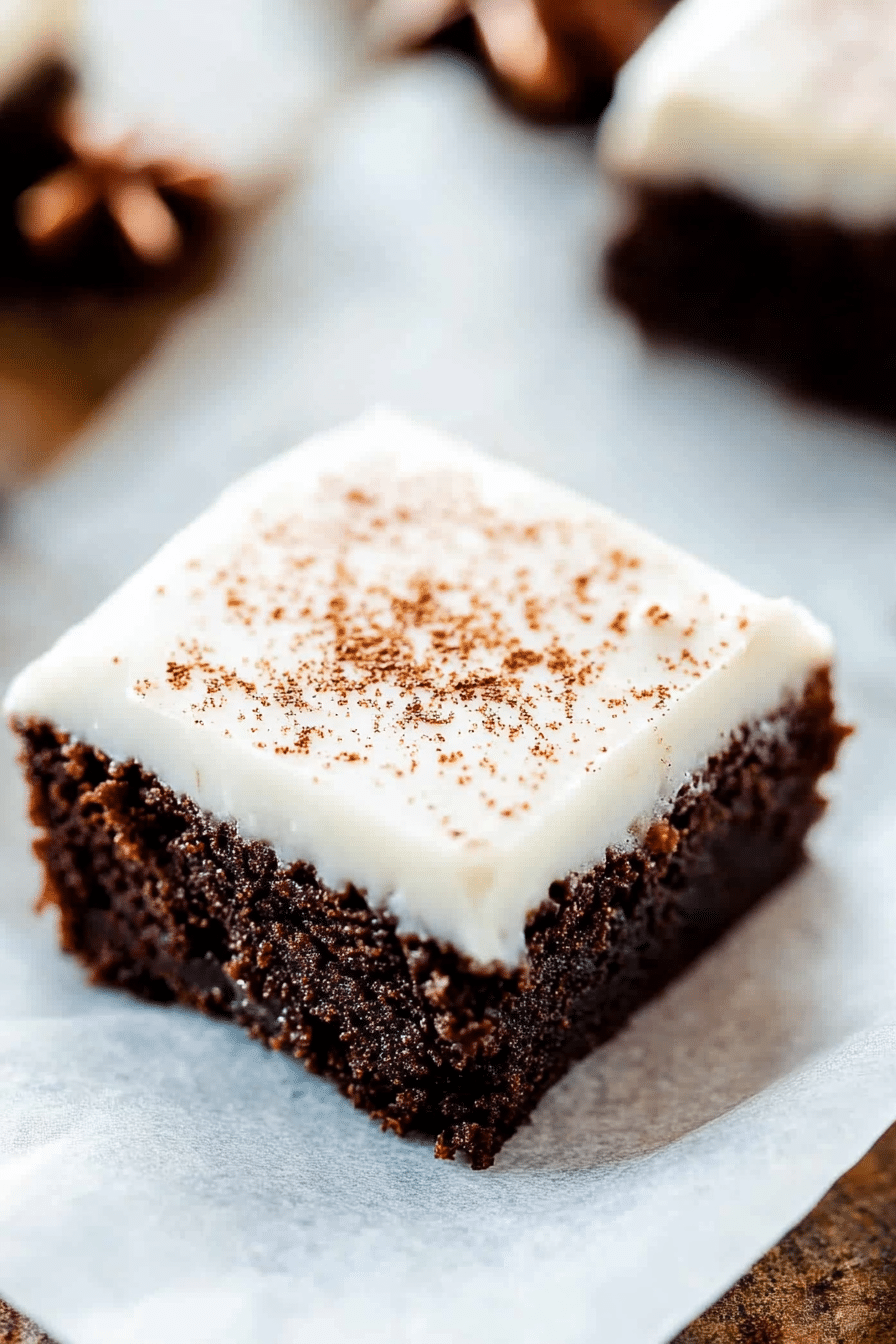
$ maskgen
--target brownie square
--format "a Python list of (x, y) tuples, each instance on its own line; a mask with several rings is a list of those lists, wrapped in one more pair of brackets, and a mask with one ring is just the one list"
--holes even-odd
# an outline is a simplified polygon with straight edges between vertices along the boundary
[(647, 336), (663, 342), (688, 342), (742, 360), (799, 394), (890, 420), (896, 413), (896, 319), (896, 146), (892, 134), (892, 53), (896, 32), (892, 10), (872, 3), (821, 6), (781, 0), (720, 8), (710, 0), (684, 0), (626, 67), (602, 128), (600, 156), (626, 197), (626, 220), (605, 257), (608, 292), (632, 313)]
[(764, 599), (587, 500), (383, 411), (295, 450), (240, 483), (12, 685), (6, 704), (20, 738), (49, 904), (58, 908), (63, 946), (81, 957), (96, 980), (235, 1020), (263, 1043), (302, 1059), (390, 1129), (432, 1134), (437, 1157), (465, 1151), (475, 1168), (486, 1167), (548, 1087), (802, 862), (805, 834), (824, 808), (817, 782), (832, 767), (842, 735), (831, 698), (829, 633), (794, 603)]

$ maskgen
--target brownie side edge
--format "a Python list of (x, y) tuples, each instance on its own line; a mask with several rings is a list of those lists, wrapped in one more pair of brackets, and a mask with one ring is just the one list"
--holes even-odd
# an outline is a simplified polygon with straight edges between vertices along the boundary
[(176, 1001), (237, 1022), (266, 1045), (303, 1059), (310, 1069), (333, 1078), (351, 1100), (399, 1134), (413, 1128), (434, 1135), (436, 1156), (467, 1152), (474, 1167), (486, 1167), (551, 1084), (577, 1059), (619, 1030), (629, 1016), (802, 861), (804, 835), (824, 809), (816, 781), (833, 765), (844, 731), (835, 721), (828, 672), (815, 675), (802, 696), (760, 727), (745, 728), (679, 793), (667, 815), (649, 827), (638, 849), (609, 855), (600, 867), (556, 883), (526, 924), (527, 962), (515, 971), (479, 968), (447, 946), (399, 933), (390, 915), (371, 909), (358, 891), (332, 892), (304, 865), (281, 866), (269, 845), (242, 842), (234, 826), (202, 812), (133, 762), (119, 763), (41, 722), (19, 725), (34, 822), (41, 833), (34, 846), (47, 874), (43, 903), (58, 908), (62, 945), (88, 965), (92, 978), (162, 1003)]
[(884, 420), (896, 420), (896, 219), (887, 227), (851, 229), (825, 218), (762, 211), (706, 185), (681, 188), (642, 187), (634, 190), (632, 220), (609, 247), (604, 264), (604, 281), (611, 296), (634, 315), (647, 337), (663, 342), (687, 342), (745, 362), (794, 392)]

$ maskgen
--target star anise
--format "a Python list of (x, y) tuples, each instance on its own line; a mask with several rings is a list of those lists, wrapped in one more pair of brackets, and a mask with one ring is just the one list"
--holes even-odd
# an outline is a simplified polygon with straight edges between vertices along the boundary
[(24, 191), (17, 201), (17, 219), (21, 233), (35, 250), (48, 252), (64, 246), (84, 225), (98, 207), (104, 207), (124, 241), (139, 262), (161, 268), (177, 259), (184, 243), (180, 225), (167, 197), (171, 195), (208, 200), (214, 195), (217, 183), (213, 175), (170, 160), (141, 160), (136, 142), (129, 138), (115, 143), (97, 143), (71, 108), (66, 110), (58, 125), (60, 139), (71, 155), (64, 164)]
[(373, 0), (371, 28), (377, 46), (410, 49), (448, 38), (452, 45), (465, 45), (459, 35), (472, 29), (473, 43), (485, 59), (502, 89), (523, 109), (541, 115), (597, 115), (609, 96), (615, 71), (632, 55), (674, 0)]
[(549, 38), (534, 0), (380, 0), (373, 1), (370, 29), (376, 46), (382, 49), (423, 47), (439, 37), (456, 40), (451, 44), (466, 45), (457, 41), (463, 29), (472, 26), (476, 44), (499, 78), (511, 87), (526, 91), (545, 89), (561, 98), (567, 91), (568, 77), (556, 65)]
[(574, 75), (552, 38), (538, 5), (532, 0), (478, 0), (471, 10), (486, 57), (497, 74), (511, 89), (524, 97), (547, 103), (561, 103), (572, 97), (575, 89)]

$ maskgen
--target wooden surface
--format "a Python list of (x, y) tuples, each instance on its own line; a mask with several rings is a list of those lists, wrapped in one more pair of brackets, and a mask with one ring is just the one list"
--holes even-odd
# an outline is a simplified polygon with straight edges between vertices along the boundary
[[(751, 1270), (725, 1297), (678, 1337), (674, 1344), (896, 1344), (896, 1129), (895, 1125), (865, 1158), (836, 1185), (809, 1216)], [(53, 1344), (38, 1328), (0, 1303), (0, 1344)]]
[(892, 1127), (865, 1158), (838, 1183), (807, 1218), (752, 1269), (726, 1296), (679, 1336), (675, 1344), (844, 1344), (893, 1344), (896, 1339), (896, 1126)]

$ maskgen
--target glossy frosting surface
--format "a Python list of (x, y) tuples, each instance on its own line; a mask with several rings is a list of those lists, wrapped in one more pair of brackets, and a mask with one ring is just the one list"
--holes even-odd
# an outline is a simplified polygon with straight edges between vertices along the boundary
[(133, 758), (216, 815), (235, 819), (242, 835), (269, 841), (284, 861), (309, 860), (331, 887), (351, 882), (397, 915), (403, 928), (444, 939), (482, 963), (521, 957), (526, 914), (542, 902), (552, 881), (600, 861), (610, 845), (632, 845), (684, 781), (742, 725), (772, 712), (831, 656), (830, 634), (794, 603), (765, 599), (586, 499), (384, 410), (284, 454), (236, 484), (99, 608), (14, 681), (6, 705), (12, 716), (44, 718), (120, 759)]

